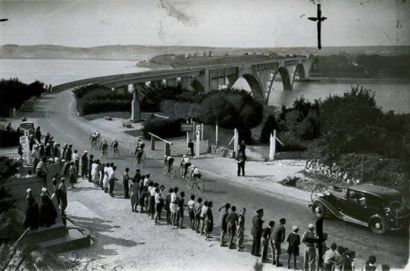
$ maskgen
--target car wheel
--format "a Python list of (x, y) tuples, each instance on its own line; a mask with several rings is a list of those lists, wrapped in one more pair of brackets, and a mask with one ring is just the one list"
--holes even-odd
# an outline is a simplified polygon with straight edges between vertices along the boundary
[(388, 230), (388, 226), (384, 219), (380, 218), (381, 217), (371, 218), (369, 225), (370, 230), (374, 233), (384, 235), (382, 234), (386, 234)]
[(320, 218), (325, 217), (327, 212), (325, 207), (321, 203), (317, 202), (316, 202), (314, 203), (313, 203), (311, 208), (313, 213), (316, 218)]

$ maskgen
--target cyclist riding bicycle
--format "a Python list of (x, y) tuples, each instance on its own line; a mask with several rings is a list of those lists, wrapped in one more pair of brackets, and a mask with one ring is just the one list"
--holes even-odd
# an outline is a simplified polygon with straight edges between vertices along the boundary
[(138, 146), (137, 147), (134, 154), (136, 155), (137, 163), (140, 164), (141, 162), (141, 160), (143, 156), (144, 151), (143, 148), (142, 148)]
[(118, 148), (119, 144), (117, 140), (115, 138), (111, 144), (112, 149), (113, 148), (114, 153), (117, 153), (118, 152)]
[(108, 144), (106, 140), (104, 139), (101, 144), (102, 154), (105, 155), (107, 154)]
[(172, 173), (171, 172), (173, 166), (174, 158), (171, 156), (167, 156), (166, 159), (166, 164), (168, 168), (168, 173)]
[(189, 158), (185, 155), (183, 155), (183, 157), (181, 161), (181, 166), (185, 167), (184, 168), (184, 172), (183, 177), (185, 177), (189, 166), (191, 166), (191, 163)]
[(201, 178), (201, 174), (199, 169), (198, 167), (194, 167), (193, 171), (192, 175), (193, 173), (193, 178), (197, 178), (199, 179)]

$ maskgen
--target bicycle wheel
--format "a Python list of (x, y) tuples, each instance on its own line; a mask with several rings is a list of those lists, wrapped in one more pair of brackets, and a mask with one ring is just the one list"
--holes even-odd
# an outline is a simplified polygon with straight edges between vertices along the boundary
[(184, 178), (183, 174), (184, 172), (184, 170), (182, 166), (179, 166), (176, 170), (176, 176), (179, 178)]
[(175, 178), (176, 176), (176, 169), (172, 164), (171, 169), (169, 172), (170, 177)]
[(192, 178), (193, 177), (187, 176), (185, 178), (187, 183), (186, 184), (188, 189), (192, 189), (194, 184), (194, 182)]
[(203, 193), (205, 188), (204, 185), (204, 181), (202, 179), (198, 178), (196, 180), (196, 188), (199, 193)]

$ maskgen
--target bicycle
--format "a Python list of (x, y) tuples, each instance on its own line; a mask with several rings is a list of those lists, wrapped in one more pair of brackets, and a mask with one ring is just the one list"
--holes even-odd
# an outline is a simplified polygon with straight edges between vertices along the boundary
[(176, 177), (176, 170), (173, 164), (170, 165), (170, 167), (169, 169), (167, 162), (165, 165), (164, 163), (163, 170), (163, 174), (166, 176), (172, 177), (172, 178)]
[(188, 189), (192, 189), (195, 188), (199, 193), (203, 193), (205, 188), (205, 185), (203, 180), (199, 177), (194, 176), (194, 169), (192, 169), (186, 174), (185, 179), (187, 181), (187, 185), (186, 183)]
[(139, 151), (142, 152), (141, 156), (140, 161), (138, 161), (138, 157), (139, 153), (138, 152), (135, 156), (135, 165), (141, 169), (144, 167), (146, 158), (145, 151)]
[(102, 156), (104, 158), (108, 158), (108, 150), (106, 149), (101, 148)]
[(119, 150), (119, 148), (117, 147), (112, 147), (112, 154), (113, 152), (112, 156), (116, 158), (118, 158), (120, 153)]

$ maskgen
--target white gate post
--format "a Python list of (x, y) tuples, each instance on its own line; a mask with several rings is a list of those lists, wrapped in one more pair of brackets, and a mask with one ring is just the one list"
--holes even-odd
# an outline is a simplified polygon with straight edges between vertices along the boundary
[(234, 129), (234, 154), (235, 158), (237, 157), (238, 153), (238, 149), (239, 139), (238, 130), (236, 129)]

